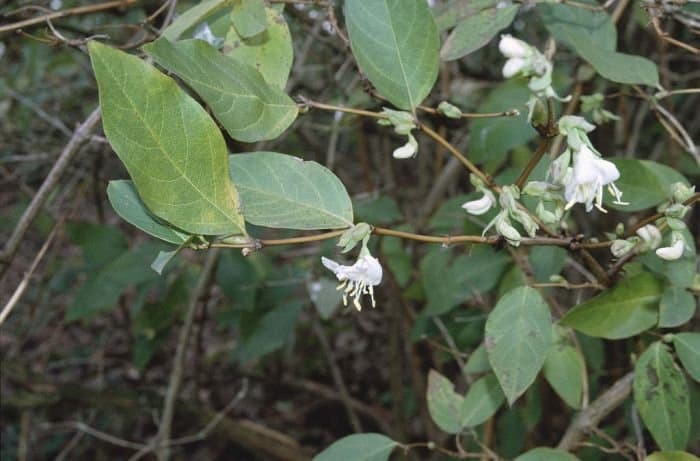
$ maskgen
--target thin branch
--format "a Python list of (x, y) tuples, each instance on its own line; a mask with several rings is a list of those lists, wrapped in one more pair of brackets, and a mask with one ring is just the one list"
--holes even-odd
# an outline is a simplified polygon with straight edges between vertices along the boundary
[(630, 372), (617, 381), (606, 391), (586, 408), (576, 415), (559, 443), (557, 448), (567, 451), (570, 451), (576, 448), (585, 435), (598, 425), (601, 420), (623, 403), (630, 393), (634, 376), (634, 372)]
[[(520, 115), (519, 109), (512, 108), (504, 111), (499, 112), (485, 113), (461, 113), (461, 118), (470, 119), (492, 118), (507, 117), (514, 117)], [(424, 106), (422, 105), (417, 108), (423, 112), (429, 113), (435, 115), (444, 115), (435, 108)]]
[(167, 461), (170, 456), (170, 448), (168, 444), (170, 437), (177, 398), (182, 383), (185, 365), (187, 347), (195, 315), (201, 298), (209, 285), (210, 277), (215, 268), (218, 257), (220, 251), (216, 250), (209, 252), (202, 268), (196, 285), (191, 295), (183, 326), (180, 331), (174, 362), (170, 377), (158, 433), (151, 445), (152, 449), (156, 450), (160, 461)]
[(73, 16), (88, 14), (118, 8), (125, 8), (136, 4), (139, 0), (115, 0), (93, 5), (88, 5), (67, 9), (46, 14), (7, 25), (0, 26), (0, 34), (13, 31), (18, 30), (48, 21)]
[(75, 155), (88, 138), (100, 119), (100, 111), (98, 107), (90, 115), (75, 131), (69, 142), (64, 148), (39, 190), (35, 195), (16, 225), (11, 235), (8, 239), (0, 255), (0, 263), (5, 264), (0, 274), (7, 270), (27, 230), (48, 199), (51, 193)]

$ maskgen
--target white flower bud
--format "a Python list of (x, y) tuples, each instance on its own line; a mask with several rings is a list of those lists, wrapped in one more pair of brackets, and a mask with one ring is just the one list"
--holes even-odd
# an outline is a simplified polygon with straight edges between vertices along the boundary
[(681, 203), (691, 198), (695, 191), (695, 186), (689, 187), (681, 182), (677, 182), (671, 185), (671, 191), (674, 201)]
[(517, 74), (527, 67), (527, 60), (520, 58), (509, 58), (506, 62), (503, 68), (502, 73), (505, 78), (510, 78)]
[(481, 215), (487, 212), (494, 205), (495, 201), (494, 195), (489, 191), (484, 189), (484, 195), (479, 199), (470, 201), (463, 204), (462, 208), (470, 214), (475, 215)]
[(651, 224), (649, 224), (637, 229), (636, 234), (642, 239), (645, 244), (645, 250), (653, 250), (659, 247), (662, 241), (662, 237), (661, 233), (657, 227)]
[(508, 34), (503, 34), (499, 43), (499, 49), (503, 55), (509, 58), (524, 58), (528, 56), (532, 53), (530, 45), (523, 41), (515, 38)]
[(393, 157), (397, 159), (405, 159), (414, 157), (417, 153), (418, 144), (415, 138), (409, 133), (408, 136), (408, 142), (404, 145), (394, 150)]
[(518, 247), (522, 238), (518, 231), (512, 226), (509, 220), (505, 214), (501, 214), (497, 219), (495, 225), (497, 233), (505, 238), (512, 245)]
[(613, 242), (610, 248), (612, 254), (617, 258), (621, 257), (631, 251), (635, 247), (636, 243), (631, 241), (618, 239)]
[(684, 242), (682, 239), (678, 239), (669, 247), (664, 247), (656, 249), (656, 255), (661, 258), (665, 260), (671, 261), (676, 260), (682, 257), (684, 250)]

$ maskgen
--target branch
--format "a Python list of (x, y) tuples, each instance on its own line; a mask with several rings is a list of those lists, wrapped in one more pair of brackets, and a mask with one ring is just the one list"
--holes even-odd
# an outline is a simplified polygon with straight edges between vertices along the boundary
[(115, 0), (93, 5), (88, 5), (67, 9), (46, 14), (7, 25), (0, 26), (0, 34), (22, 29), (31, 26), (56, 19), (72, 16), (83, 15), (116, 8), (122, 8), (135, 5), (139, 0)]
[(25, 233), (34, 219), (46, 202), (74, 156), (89, 137), (92, 130), (100, 119), (100, 111), (98, 107), (90, 115), (75, 131), (40, 188), (19, 220), (14, 230), (8, 239), (0, 256), (0, 261), (4, 266), (0, 275), (6, 271), (10, 264), (22, 240)]
[(634, 376), (634, 372), (630, 372), (617, 381), (606, 391), (586, 408), (577, 414), (567, 429), (557, 448), (567, 451), (575, 449), (586, 433), (594, 429), (600, 422), (604, 418), (624, 402), (630, 393)]

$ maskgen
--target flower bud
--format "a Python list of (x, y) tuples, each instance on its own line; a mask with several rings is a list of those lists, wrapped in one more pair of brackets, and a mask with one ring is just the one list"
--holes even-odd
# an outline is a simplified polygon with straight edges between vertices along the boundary
[(619, 258), (628, 253), (635, 247), (635, 242), (630, 241), (626, 240), (618, 239), (613, 242), (610, 248), (611, 252), (615, 257)]
[(460, 109), (446, 101), (442, 101), (437, 107), (437, 111), (443, 115), (449, 118), (458, 119), (462, 117), (462, 113)]
[(505, 34), (501, 36), (499, 44), (499, 49), (503, 55), (509, 58), (524, 58), (531, 54), (531, 47), (525, 42), (515, 38), (508, 34)]
[(493, 194), (489, 191), (485, 189), (483, 197), (479, 199), (470, 201), (463, 204), (462, 207), (465, 210), (470, 214), (475, 215), (481, 215), (489, 211), (490, 208), (494, 205), (495, 201)]
[(695, 186), (689, 187), (681, 182), (677, 182), (671, 185), (671, 193), (674, 201), (681, 203), (691, 198), (695, 192)]
[(661, 258), (665, 260), (670, 261), (676, 260), (682, 257), (684, 250), (684, 240), (680, 239), (674, 242), (670, 247), (664, 247), (656, 249), (656, 255)]
[(651, 224), (649, 224), (637, 229), (636, 234), (641, 238), (645, 245), (644, 246), (645, 251), (649, 250), (653, 250), (659, 247), (662, 241), (662, 237), (661, 233), (657, 227)]
[(497, 233), (505, 238), (512, 245), (518, 247), (522, 238), (518, 231), (512, 226), (509, 220), (505, 211), (499, 215), (496, 221), (495, 225)]
[(527, 60), (520, 58), (509, 58), (506, 62), (502, 70), (503, 78), (510, 78), (521, 72), (521, 71), (527, 67)]
[(414, 157), (417, 153), (418, 144), (415, 138), (409, 133), (408, 136), (408, 142), (404, 145), (394, 150), (393, 157), (397, 159), (405, 159)]

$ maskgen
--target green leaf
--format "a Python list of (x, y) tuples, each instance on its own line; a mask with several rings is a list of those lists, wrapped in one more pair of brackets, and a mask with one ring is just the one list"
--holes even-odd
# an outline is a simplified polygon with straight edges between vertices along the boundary
[(463, 404), (463, 397), (454, 391), (454, 386), (451, 381), (436, 371), (431, 369), (428, 376), (427, 393), (426, 397), (429, 411), (431, 417), (438, 427), (449, 434), (455, 434), (461, 431), (462, 427), (461, 409)]
[(241, 194), (242, 210), (246, 221), (259, 226), (305, 230), (346, 228), (353, 225), (353, 214), (352, 203), (344, 186), (331, 171), (315, 162), (273, 152), (256, 152), (244, 154), (236, 154), (229, 156), (231, 177)]
[(298, 112), (297, 105), (278, 87), (268, 84), (258, 70), (247, 64), (219, 53), (214, 47), (201, 40), (184, 40), (174, 44), (164, 39), (159, 39), (142, 48), (167, 70), (176, 74), (192, 87), (211, 108), (215, 116), (234, 139), (246, 142), (253, 142), (275, 138), (288, 128), (295, 119)]
[(379, 196), (379, 197), (363, 200), (353, 200), (353, 206), (357, 221), (372, 223), (372, 225), (384, 225), (394, 223), (403, 219), (403, 216), (395, 200), (388, 196)]
[(537, 10), (547, 30), (558, 40), (570, 46), (575, 46), (575, 41), (582, 37), (592, 45), (596, 46), (609, 51), (615, 51), (617, 40), (617, 31), (609, 15), (603, 11), (595, 11), (570, 5), (549, 3), (538, 3)]
[(177, 248), (177, 249), (169, 251), (160, 251), (153, 262), (152, 262), (150, 267), (158, 274), (161, 275), (165, 267), (179, 252), (181, 248)]
[(425, 0), (345, 0), (345, 18), (352, 50), (361, 70), (377, 89), (379, 93), (400, 109), (411, 110), (418, 106), (430, 92), (436, 80), (439, 67), (439, 38), (434, 20)]
[(538, 134), (527, 121), (527, 111), (522, 109), (530, 97), (530, 91), (522, 81), (510, 80), (494, 88), (478, 108), (477, 112), (501, 112), (513, 108), (520, 108), (520, 115), (516, 117), (502, 117), (475, 119), (471, 124), (472, 134), (469, 139), (469, 146), (467, 150), (470, 154), (470, 159), (477, 164), (488, 161), (496, 163), (505, 159), (506, 155), (511, 149), (521, 146)]
[(665, 451), (663, 452), (656, 452), (647, 457), (644, 461), (700, 461), (700, 458), (692, 454), (686, 452), (678, 451)]
[(659, 327), (666, 328), (671, 328), (681, 326), (690, 320), (694, 315), (696, 308), (696, 303), (692, 294), (682, 288), (676, 287), (668, 287), (664, 292), (659, 305)]
[(292, 66), (293, 58), (293, 49), (290, 31), (282, 13), (272, 8), (266, 8), (267, 29), (255, 37), (245, 38), (238, 33), (236, 27), (231, 27), (226, 36), (223, 50), (225, 54), (257, 69), (267, 82), (280, 88), (285, 86)]
[(573, 308), (561, 319), (560, 324), (564, 326), (569, 326), (590, 336), (611, 339), (622, 339), (636, 335), (656, 325), (658, 318), (658, 304), (660, 299), (662, 287), (660, 282), (649, 273), (642, 273), (624, 280), (611, 289)]
[(625, 84), (642, 84), (654, 87), (659, 85), (658, 69), (654, 62), (644, 57), (640, 56), (608, 51), (585, 42), (581, 35), (575, 43), (574, 50), (593, 67), (603, 77), (614, 82)]
[(545, 302), (535, 289), (528, 287), (519, 287), (509, 292), (501, 298), (488, 317), (485, 328), (485, 342), (489, 361), (507, 398), (510, 405), (531, 385), (545, 361), (552, 339), (552, 326), (550, 312)]
[(500, 0), (451, 0), (445, 4), (439, 3), (433, 7), (434, 18), (439, 32), (443, 32), (456, 26), (461, 21), (473, 16), (477, 15), (482, 11), (486, 9), (495, 8)]
[(66, 313), (66, 322), (91, 318), (99, 313), (115, 307), (122, 293), (132, 285), (138, 285), (158, 278), (157, 274), (151, 270), (150, 263), (161, 248), (161, 244), (148, 243), (134, 249), (126, 251), (102, 268), (92, 273), (86, 281), (77, 291), (74, 299)]
[(381, 434), (375, 433), (364, 433), (347, 436), (335, 442), (313, 458), (313, 461), (336, 461), (340, 460), (365, 461), (384, 461), (388, 460), (391, 453), (399, 444), (391, 439)]
[(261, 33), (267, 28), (267, 20), (264, 0), (234, 0), (233, 7), (231, 14), (231, 18), (233, 25), (240, 36), (244, 38), (249, 38)]
[(482, 342), (470, 355), (465, 365), (464, 370), (467, 373), (481, 373), (491, 371), (491, 366), (488, 360), (485, 346)]
[(220, 255), (217, 266), (216, 280), (224, 293), (239, 311), (250, 311), (256, 307), (259, 291), (263, 284), (265, 275), (261, 262), (265, 257), (260, 253), (255, 253), (244, 257), (240, 252), (225, 252)]
[(527, 452), (517, 457), (514, 461), (577, 461), (580, 459), (566, 451), (544, 447), (538, 447)]
[(437, 248), (428, 253), (419, 264), (428, 303), (424, 313), (431, 315), (439, 315), (447, 312), (456, 306), (480, 293), (487, 292), (497, 284), (510, 259), (508, 255), (496, 252), (490, 248), (473, 248), (470, 255), (460, 255), (450, 264), (452, 256), (451, 252), (441, 248)]
[(679, 333), (673, 335), (673, 342), (676, 353), (683, 367), (694, 380), (700, 382), (700, 333)]
[(681, 371), (676, 367), (671, 354), (665, 345), (660, 342), (655, 342), (641, 355), (635, 366), (634, 386), (634, 402), (644, 423), (662, 450), (683, 450), (688, 442), (690, 423), (690, 409), (687, 384)]
[(493, 8), (484, 9), (475, 15), (463, 19), (450, 34), (444, 43), (440, 52), (441, 59), (448, 61), (455, 60), (474, 52), (488, 43), (503, 29), (509, 26), (514, 19), (519, 9), (518, 5), (497, 3)]
[(165, 222), (152, 215), (138, 195), (132, 181), (128, 180), (114, 180), (109, 182), (107, 189), (107, 195), (111, 205), (119, 216), (131, 224), (150, 235), (170, 243), (181, 244), (188, 240), (190, 236), (174, 228)]
[(656, 206), (669, 199), (671, 194), (670, 190), (672, 183), (681, 182), (688, 185), (686, 178), (675, 170), (665, 165), (651, 161), (617, 157), (607, 159), (615, 164), (620, 172), (620, 178), (615, 182), (623, 193), (623, 201), (629, 202), (629, 205), (614, 205), (612, 196), (606, 193), (605, 200), (606, 206), (623, 211), (630, 212), (637, 211)]
[(342, 292), (337, 289), (338, 284), (337, 280), (334, 280), (327, 277), (322, 277), (317, 280), (307, 282), (307, 289), (310, 298), (322, 319), (327, 320), (333, 315), (339, 305), (342, 298)]
[(658, 71), (656, 65), (651, 61), (642, 57), (616, 52), (616, 30), (608, 14), (600, 11), (596, 12), (568, 5), (554, 4), (539, 4), (537, 8), (547, 29), (555, 38), (564, 43), (592, 65), (600, 75), (614, 82), (632, 84), (645, 84), (651, 86), (658, 86)]
[(87, 265), (88, 270), (99, 268), (112, 261), (124, 252), (128, 247), (128, 243), (126, 237), (118, 228), (109, 226), (85, 222), (66, 222), (66, 229), (68, 234), (73, 242), (81, 247), (84, 259)]
[(468, 390), (465, 396), (460, 410), (461, 422), (461, 427), (474, 427), (479, 425), (488, 420), (497, 411), (504, 401), (505, 397), (500, 387), (497, 379), (495, 375), (490, 373), (473, 383)]
[(204, 0), (188, 10), (176, 18), (163, 32), (162, 36), (171, 41), (177, 41), (183, 34), (217, 13), (229, 7), (231, 0)]
[(296, 327), (297, 318), (304, 305), (303, 303), (296, 301), (293, 301), (280, 304), (264, 315), (257, 324), (251, 334), (247, 335), (241, 342), (233, 352), (233, 359), (242, 363), (248, 362), (259, 358), (284, 346), (292, 336)]
[(585, 368), (585, 363), (583, 358), (577, 349), (573, 345), (569, 336), (567, 330), (555, 325), (554, 328), (554, 340), (546, 359), (543, 369), (544, 376), (549, 383), (559, 396), (571, 407), (575, 409), (581, 408), (583, 383)]
[(562, 248), (551, 246), (536, 246), (530, 250), (529, 255), (530, 263), (533, 269), (535, 278), (537, 282), (549, 282), (550, 276), (559, 274), (564, 267), (568, 252)]
[(130, 173), (140, 197), (153, 214), (188, 232), (196, 234), (245, 234), (243, 218), (238, 212), (238, 196), (227, 174), (226, 146), (217, 126), (204, 110), (173, 81), (140, 59), (92, 40), (89, 44), (90, 55), (98, 84), (104, 131), (110, 143)]

